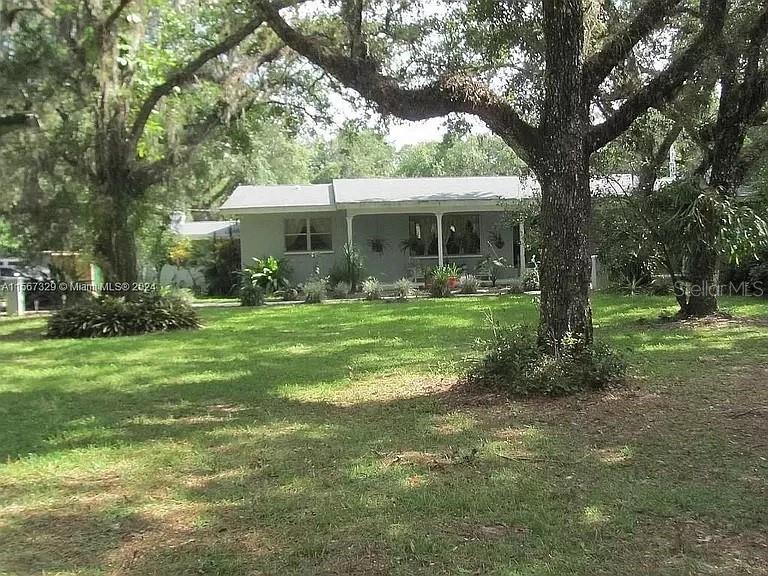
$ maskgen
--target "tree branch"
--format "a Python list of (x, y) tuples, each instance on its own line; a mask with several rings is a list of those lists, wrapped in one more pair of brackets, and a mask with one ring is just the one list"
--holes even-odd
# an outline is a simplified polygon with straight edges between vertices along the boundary
[(601, 124), (592, 127), (587, 136), (587, 149), (592, 152), (596, 151), (625, 131), (636, 119), (650, 108), (663, 106), (669, 102), (689, 77), (695, 68), (706, 56), (712, 52), (721, 34), (727, 11), (727, 0), (709, 0), (707, 19), (702, 29), (687, 48), (665, 69), (632, 96), (610, 117)]
[[(130, 145), (134, 148), (142, 135), (147, 122), (153, 110), (160, 100), (171, 92), (175, 87), (191, 81), (194, 77), (196, 72), (207, 63), (217, 57), (228, 52), (237, 46), (259, 27), (264, 21), (262, 16), (258, 15), (215, 45), (201, 52), (197, 57), (170, 73), (163, 82), (155, 86), (146, 97), (131, 128), (130, 137)], [(287, 1), (282, 0), (272, 5), (278, 10), (288, 5)]]
[(128, 5), (132, 3), (133, 0), (121, 0), (118, 4), (108, 16), (104, 20), (102, 24), (103, 29), (107, 30), (111, 29), (114, 24)]
[(598, 87), (618, 64), (627, 59), (635, 46), (652, 32), (659, 24), (676, 6), (680, 4), (682, 0), (647, 0), (630, 23), (607, 40), (600, 51), (591, 56), (584, 64), (583, 75), (583, 90), (585, 98), (590, 100)]
[(321, 43), (317, 38), (305, 35), (290, 26), (280, 15), (278, 10), (265, 0), (257, 0), (256, 3), (270, 27), (288, 46), (330, 74), (346, 87), (354, 89), (365, 98), (374, 102), (385, 112), (407, 120), (417, 121), (446, 115), (455, 112), (472, 114), (479, 117), (495, 132), (507, 141), (524, 161), (529, 162), (536, 154), (539, 139), (537, 130), (523, 120), (509, 104), (486, 87), (461, 74), (446, 75), (431, 83), (417, 88), (403, 88), (397, 80), (381, 73), (376, 62), (367, 57), (355, 57), (345, 56)]

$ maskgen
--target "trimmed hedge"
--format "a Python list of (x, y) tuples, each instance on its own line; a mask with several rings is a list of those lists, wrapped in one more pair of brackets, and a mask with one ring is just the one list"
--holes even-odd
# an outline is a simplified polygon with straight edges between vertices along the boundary
[(106, 296), (59, 310), (50, 317), (48, 323), (47, 336), (53, 338), (87, 338), (120, 336), (183, 329), (196, 329), (201, 326), (198, 315), (188, 302), (178, 296), (149, 293), (136, 293), (120, 297)]

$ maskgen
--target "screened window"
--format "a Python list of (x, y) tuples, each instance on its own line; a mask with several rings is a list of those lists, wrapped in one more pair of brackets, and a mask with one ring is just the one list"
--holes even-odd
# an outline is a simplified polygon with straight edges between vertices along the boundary
[(447, 214), (443, 216), (443, 233), (445, 244), (445, 251), (446, 255), (479, 255), (481, 251), (481, 241), (479, 233), (479, 214)]
[(433, 215), (414, 215), (409, 217), (409, 226), (410, 232), (407, 246), (411, 256), (433, 256), (438, 254), (438, 245), (436, 219)]
[(289, 218), (285, 220), (285, 252), (291, 252), (332, 251), (331, 218)]

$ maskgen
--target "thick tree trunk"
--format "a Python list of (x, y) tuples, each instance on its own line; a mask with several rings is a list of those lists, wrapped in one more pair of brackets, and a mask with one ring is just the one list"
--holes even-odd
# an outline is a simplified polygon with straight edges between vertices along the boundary
[(545, 99), (541, 125), (543, 138), (540, 151), (533, 165), (542, 187), (541, 212), (542, 240), (542, 261), (540, 270), (541, 302), (539, 337), (542, 344), (557, 354), (564, 338), (570, 336), (589, 344), (592, 340), (592, 324), (589, 288), (591, 270), (586, 241), (591, 215), (591, 201), (589, 185), (589, 157), (583, 139), (588, 125), (588, 103), (582, 95), (583, 42), (582, 5), (579, 0), (546, 0), (544, 4), (547, 70), (545, 80)]
[(114, 182), (103, 186), (93, 207), (94, 229), (96, 233), (94, 248), (97, 261), (104, 273), (104, 281), (112, 283), (133, 283), (137, 281), (138, 269), (135, 234), (131, 220), (131, 190), (123, 183)]
[(590, 224), (591, 206), (588, 169), (578, 155), (579, 147), (565, 145), (560, 160), (552, 159), (553, 164), (539, 176), (542, 188), (541, 216), (542, 238), (542, 260), (540, 268), (541, 302), (539, 335), (541, 342), (556, 352), (565, 336), (570, 336), (581, 339), (586, 343), (592, 342), (592, 317), (589, 296), (589, 289), (591, 274), (591, 261), (588, 253), (587, 236)]
[(719, 252), (704, 244), (700, 244), (692, 255), (689, 265), (689, 271), (690, 293), (686, 301), (681, 302), (680, 314), (684, 317), (701, 317), (712, 314), (718, 310), (718, 294), (719, 284), (718, 280), (719, 272)]

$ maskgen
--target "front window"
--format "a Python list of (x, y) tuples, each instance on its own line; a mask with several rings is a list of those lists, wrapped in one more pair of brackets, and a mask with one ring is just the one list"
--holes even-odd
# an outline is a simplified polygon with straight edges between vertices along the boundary
[(481, 241), (479, 233), (479, 214), (447, 214), (443, 216), (443, 234), (445, 242), (445, 251), (446, 255), (479, 255), (481, 250)]
[(320, 218), (289, 218), (285, 220), (285, 252), (291, 252), (332, 251), (331, 218)]

